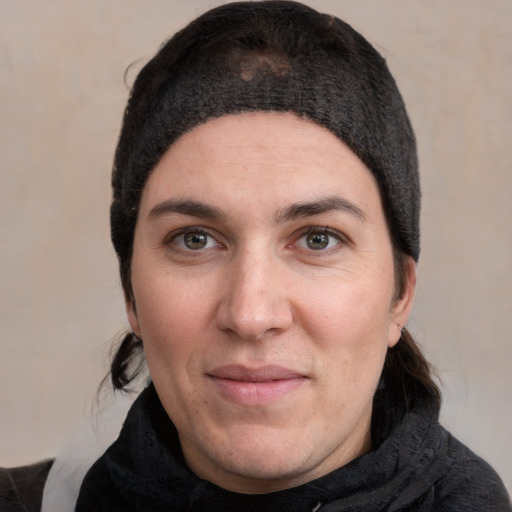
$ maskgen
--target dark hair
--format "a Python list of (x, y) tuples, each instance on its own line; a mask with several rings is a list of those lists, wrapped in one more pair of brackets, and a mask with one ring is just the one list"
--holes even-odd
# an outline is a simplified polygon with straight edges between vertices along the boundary
[[(111, 236), (119, 261), (122, 284), (127, 301), (134, 301), (130, 278), (133, 240), (141, 195), (149, 174), (174, 141), (187, 131), (212, 118), (245, 111), (290, 111), (323, 125), (345, 142), (373, 173), (377, 181), (393, 245), (397, 295), (403, 292), (408, 258), (419, 259), (419, 217), (420, 199), (415, 138), (400, 94), (384, 60), (366, 40), (343, 21), (293, 1), (232, 2), (208, 11), (172, 37), (146, 65), (135, 80), (125, 112), (112, 173)], [(429, 365), (410, 336), (404, 331), (398, 344), (388, 351), (382, 379), (404, 394), (407, 403), (414, 403), (419, 395), (426, 395), (433, 406), (439, 408), (440, 393), (432, 378)], [(140, 361), (143, 356), (142, 342), (132, 334), (126, 334), (112, 362), (111, 376), (115, 389), (123, 389), (140, 369)]]

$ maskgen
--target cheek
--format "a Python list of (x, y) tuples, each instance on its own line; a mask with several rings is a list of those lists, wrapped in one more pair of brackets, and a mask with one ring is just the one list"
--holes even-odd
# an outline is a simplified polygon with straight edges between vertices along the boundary
[(140, 260), (134, 260), (134, 267), (132, 273), (132, 279), (134, 294), (136, 299), (138, 319), (142, 330), (149, 334), (160, 336), (165, 333), (182, 330), (186, 333), (197, 325), (206, 321), (213, 298), (212, 293), (216, 284), (211, 282), (211, 278), (200, 278), (192, 279), (176, 270), (166, 268), (166, 262), (145, 261), (141, 256)]
[(201, 332), (204, 332), (212, 317), (210, 309), (211, 301), (205, 292), (205, 287), (197, 287), (190, 283), (185, 284), (164, 275), (145, 276), (134, 280), (134, 292), (137, 303), (137, 317), (143, 342), (149, 369), (153, 378), (157, 372), (166, 372), (172, 368), (172, 373), (181, 372), (185, 367), (193, 352), (200, 350)]
[(308, 294), (308, 306), (302, 310), (303, 325), (311, 338), (317, 340), (317, 348), (322, 354), (321, 372), (329, 378), (337, 381), (337, 386), (330, 386), (330, 391), (336, 394), (344, 390), (353, 390), (353, 393), (346, 394), (344, 399), (356, 398), (359, 394), (370, 396), (373, 392), (381, 373), (388, 344), (390, 313), (388, 292), (384, 293), (384, 286), (381, 293), (371, 280), (363, 287), (361, 283), (351, 284), (346, 281), (338, 287), (331, 287), (329, 293)]
[(303, 301), (298, 302), (305, 325), (314, 330), (327, 341), (334, 342), (338, 339), (343, 339), (348, 345), (353, 344), (359, 347), (366, 342), (370, 343), (381, 337), (387, 342), (387, 332), (390, 319), (390, 309), (392, 290), (391, 282), (386, 286), (379, 288), (377, 281), (358, 282), (340, 281), (338, 285), (334, 279), (328, 286), (320, 287), (303, 294)]
[(197, 410), (205, 406), (197, 389), (197, 377), (201, 372), (200, 363), (205, 346), (205, 333), (208, 315), (204, 301), (199, 301), (193, 290), (187, 290), (182, 293), (176, 293), (176, 289), (161, 285), (161, 280), (156, 287), (147, 282), (147, 288), (139, 287), (139, 297), (138, 315), (148, 369), (164, 407), (175, 422), (182, 423), (181, 416), (191, 410)]

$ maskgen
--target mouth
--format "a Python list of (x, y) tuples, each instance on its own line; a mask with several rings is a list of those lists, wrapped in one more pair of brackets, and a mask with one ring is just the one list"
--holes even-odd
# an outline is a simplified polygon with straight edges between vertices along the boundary
[(294, 392), (309, 379), (301, 373), (291, 369), (275, 365), (270, 365), (253, 368), (240, 365), (228, 365), (214, 369), (208, 376), (222, 397), (235, 404), (247, 406), (260, 406), (275, 402)]

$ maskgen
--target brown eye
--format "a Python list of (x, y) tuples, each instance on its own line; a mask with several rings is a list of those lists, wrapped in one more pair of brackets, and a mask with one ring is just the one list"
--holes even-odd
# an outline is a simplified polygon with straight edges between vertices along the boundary
[(206, 247), (208, 243), (208, 235), (204, 233), (191, 232), (193, 233), (186, 233), (183, 237), (183, 242), (186, 247), (191, 250), (198, 250), (202, 249)]
[(219, 246), (219, 243), (209, 234), (202, 229), (185, 231), (172, 237), (171, 242), (181, 249), (187, 251), (199, 251)]
[(306, 243), (308, 247), (313, 250), (322, 250), (328, 247), (330, 242), (330, 236), (326, 233), (311, 232), (306, 235)]
[(318, 252), (324, 251), (335, 248), (337, 246), (345, 242), (345, 237), (340, 233), (329, 228), (311, 227), (297, 239), (296, 246), (301, 249)]

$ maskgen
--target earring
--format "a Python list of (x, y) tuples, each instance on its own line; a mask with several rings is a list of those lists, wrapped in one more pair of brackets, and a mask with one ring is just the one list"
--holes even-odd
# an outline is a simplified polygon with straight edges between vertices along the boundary
[(401, 325), (397, 323), (397, 326), (401, 333), (403, 334), (405, 329)]

